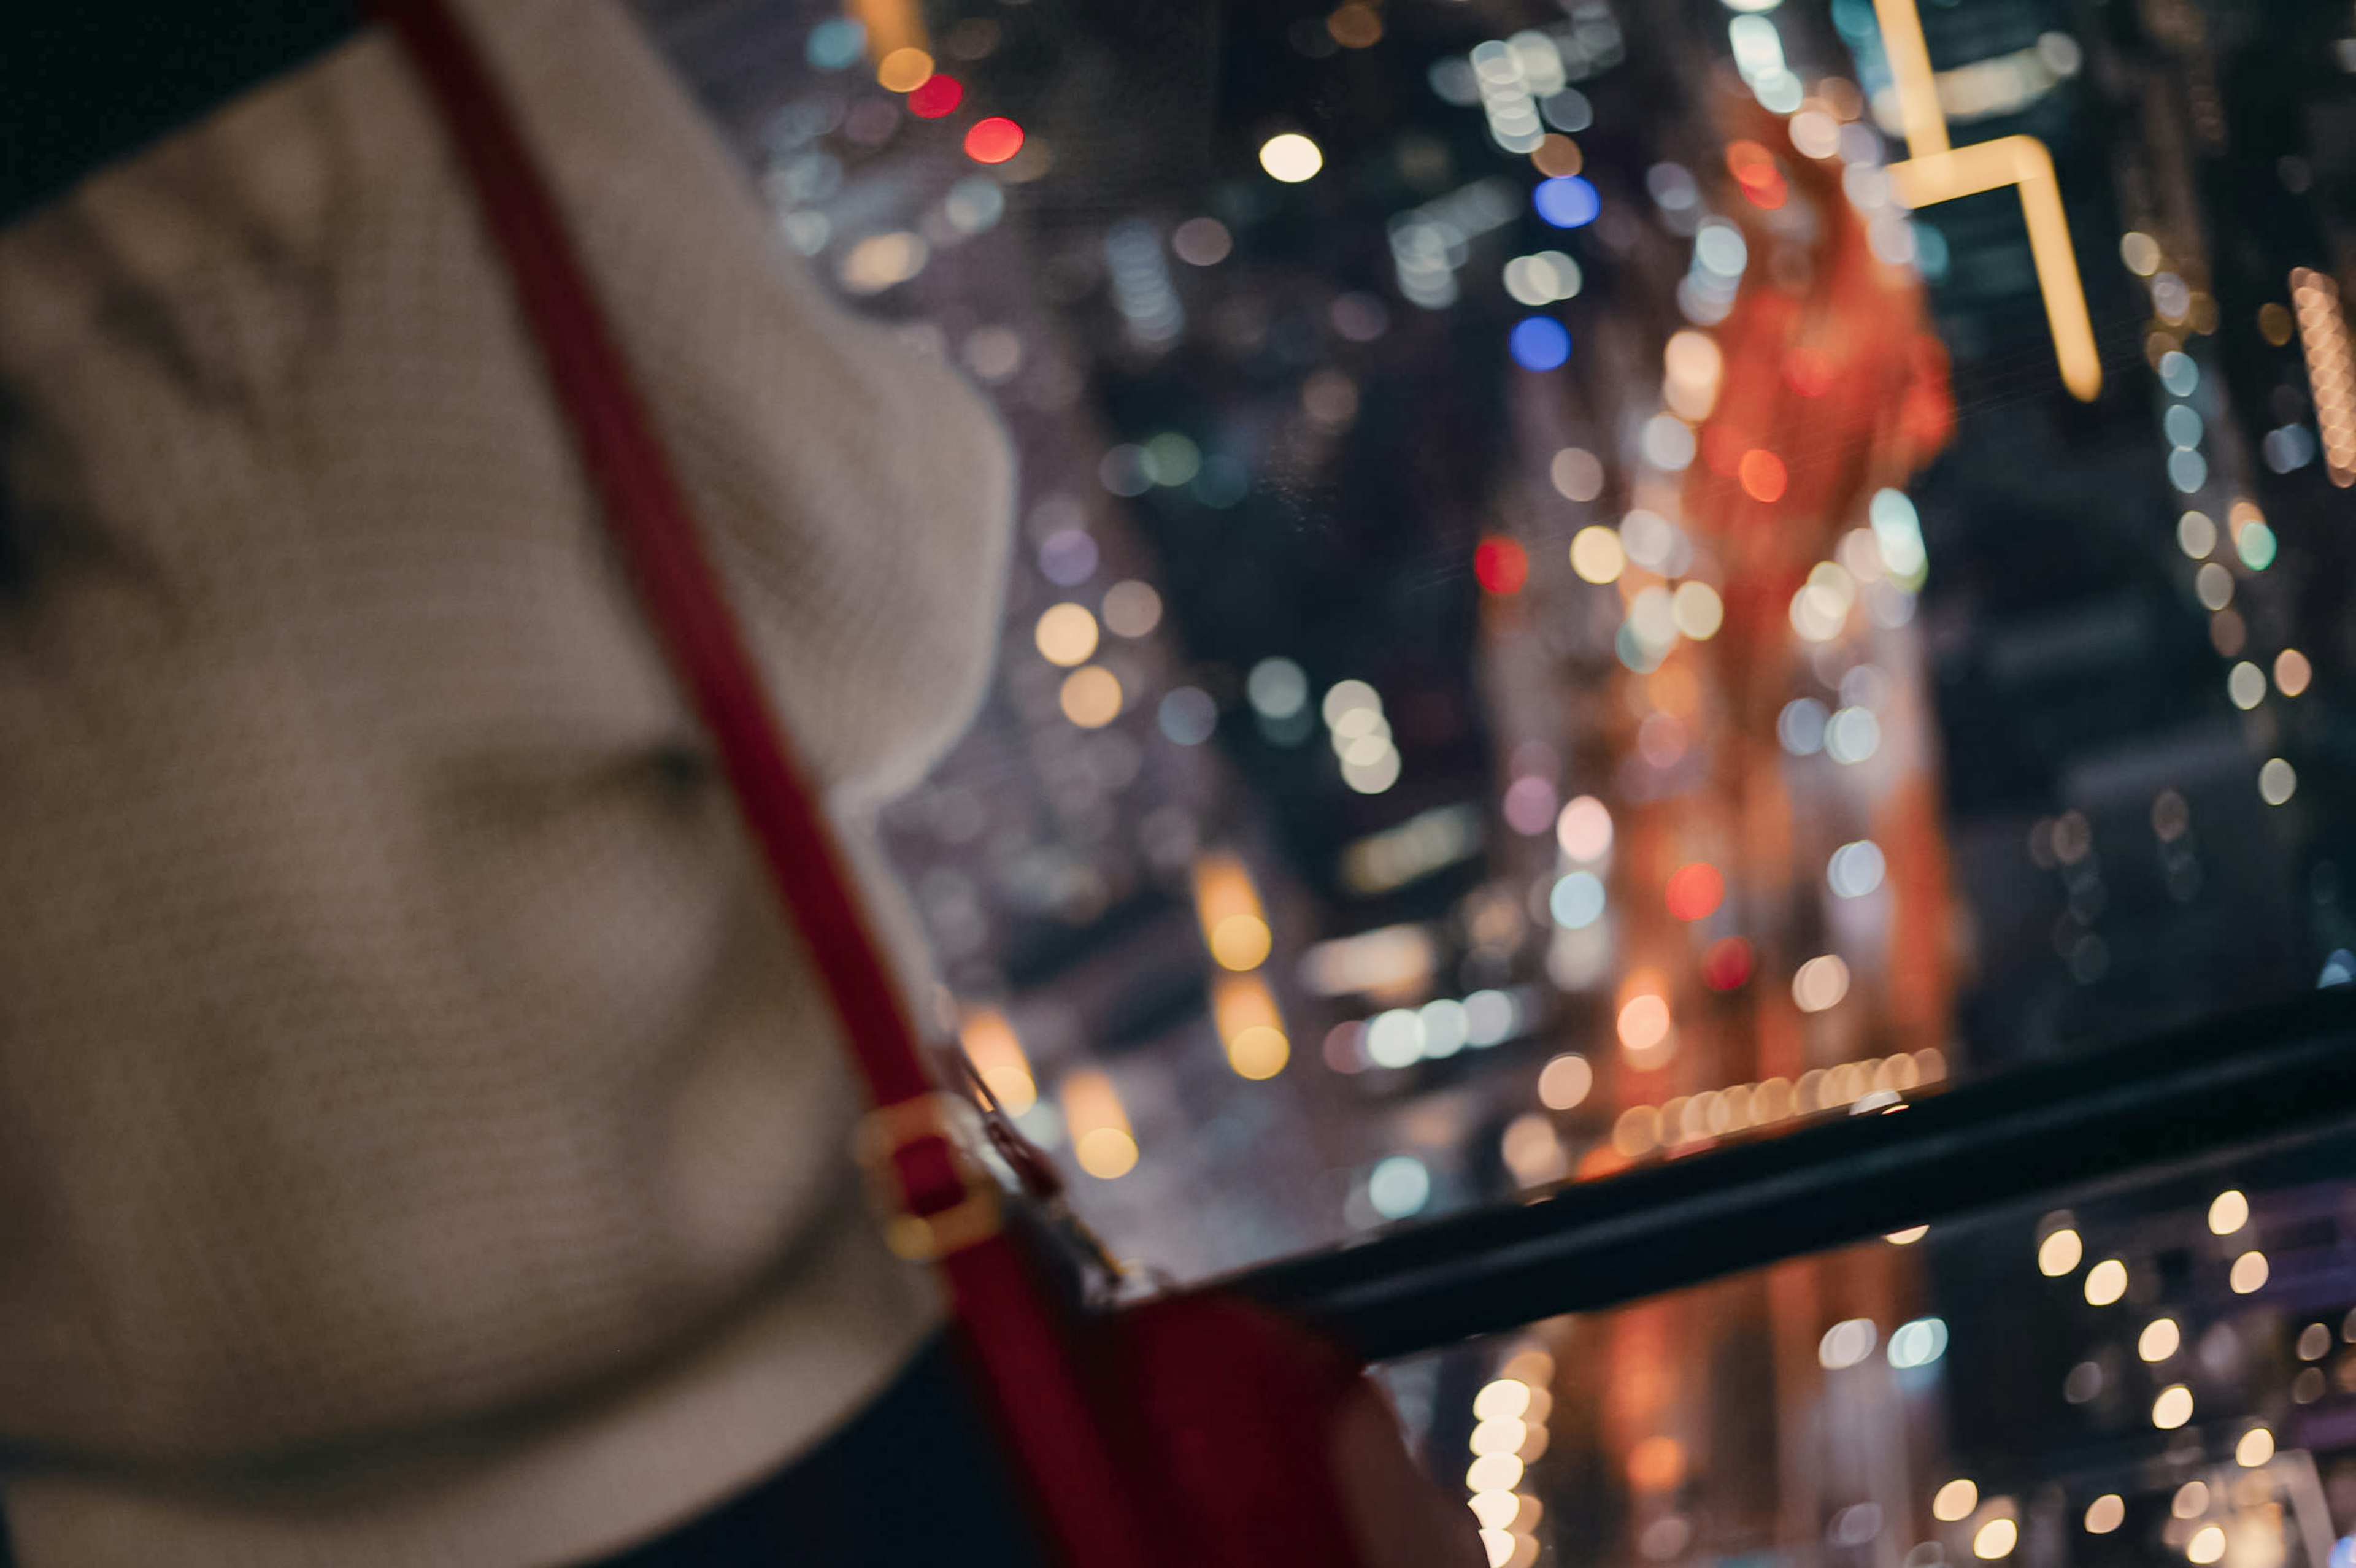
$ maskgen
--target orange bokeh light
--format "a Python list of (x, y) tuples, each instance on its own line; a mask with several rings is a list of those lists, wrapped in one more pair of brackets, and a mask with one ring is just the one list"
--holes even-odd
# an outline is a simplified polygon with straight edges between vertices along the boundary
[(1674, 1438), (1658, 1435), (1641, 1440), (1630, 1452), (1626, 1466), (1631, 1487), (1641, 1492), (1655, 1492), (1672, 1489), (1685, 1477), (1686, 1456), (1683, 1446)]
[(1013, 158), (1022, 149), (1025, 137), (1023, 128), (1012, 120), (999, 115), (978, 121), (968, 132), (964, 140), (964, 151), (977, 162), (991, 165), (1002, 164)]
[(1684, 867), (1670, 877), (1666, 888), (1666, 905), (1673, 918), (1687, 922), (1702, 920), (1717, 911), (1724, 901), (1725, 884), (1721, 873), (1708, 862), (1698, 862)]
[(1759, 143), (1745, 140), (1730, 144), (1726, 156), (1727, 165), (1748, 199), (1763, 209), (1773, 210), (1783, 206), (1788, 197), (1788, 187), (1772, 155)]
[(1754, 448), (1743, 454), (1738, 466), (1738, 477), (1745, 493), (1754, 500), (1763, 503), (1773, 503), (1783, 496), (1788, 485), (1788, 475), (1784, 464), (1776, 454), (1763, 448)]

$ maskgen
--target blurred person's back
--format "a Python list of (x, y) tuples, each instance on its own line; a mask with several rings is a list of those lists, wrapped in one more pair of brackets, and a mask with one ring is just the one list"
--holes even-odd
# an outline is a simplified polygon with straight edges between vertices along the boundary
[[(842, 1152), (857, 1104), (817, 981), (800, 962), (618, 567), (443, 133), (389, 37), (370, 34), (218, 112), (0, 232), (0, 394), (5, 394), (7, 605), (0, 620), (0, 1440), (12, 1462), (5, 1508), (24, 1563), (502, 1563), (576, 1557), (650, 1532), (794, 1456), (873, 1393), (934, 1324), (930, 1283), (885, 1253)], [(978, 699), (997, 607), (1010, 460), (979, 403), (910, 349), (833, 313), (770, 242), (758, 208), (628, 24), (608, 6), (511, 0), (466, 8), (520, 109), (739, 599), (780, 704), (858, 854), (866, 808), (918, 774)]]

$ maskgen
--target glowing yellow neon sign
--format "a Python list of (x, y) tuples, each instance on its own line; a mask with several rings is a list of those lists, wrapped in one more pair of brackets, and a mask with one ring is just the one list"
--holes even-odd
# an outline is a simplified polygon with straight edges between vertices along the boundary
[(2091, 401), (2101, 390), (2102, 374), (2089, 313), (2050, 152), (2037, 138), (2017, 134), (1959, 148), (1952, 147), (1915, 0), (1874, 0), (1882, 39), (1890, 61), (1910, 158), (1889, 167), (1895, 191), (1908, 206), (1918, 208), (1970, 195), (2013, 187), (2019, 194), (2033, 258), (2062, 381), (2078, 400)]

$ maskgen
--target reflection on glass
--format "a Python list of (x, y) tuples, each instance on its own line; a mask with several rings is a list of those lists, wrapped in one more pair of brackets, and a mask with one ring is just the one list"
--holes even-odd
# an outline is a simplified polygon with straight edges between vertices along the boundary
[[(2263, 1568), (2330, 1568), (2356, 1551), (2340, 1539), (2356, 1531), (2356, 1253), (2339, 1173), (2351, 1151), (2345, 1144), (2247, 1173), (2248, 1196), (2217, 1178), (2176, 1181), (2079, 1206), (2072, 1216), (2101, 1261), (2048, 1270), (2053, 1218), (2019, 1211), (1944, 1227), (1917, 1247), (1854, 1249), (1387, 1366), (1381, 1373), (1433, 1474), (1460, 1484), (1495, 1560), (1541, 1564), (1813, 1563), (1833, 1568), (2016, 1562), (2055, 1565), (2224, 1562)], [(2228, 1284), (2242, 1245), (2205, 1222), (2218, 1196), (2247, 1204), (2242, 1225), (2281, 1260), (2281, 1277), (2254, 1296)], [(2122, 1296), (2083, 1287), (2106, 1267), (2128, 1283)]]

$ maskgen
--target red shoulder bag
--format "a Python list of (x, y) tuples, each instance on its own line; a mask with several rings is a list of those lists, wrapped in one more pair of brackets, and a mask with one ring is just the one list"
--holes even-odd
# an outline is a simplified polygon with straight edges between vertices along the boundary
[[(1037, 1528), (1062, 1568), (1353, 1568), (1359, 1561), (1330, 1469), (1328, 1433), (1336, 1415), (1365, 1387), (1355, 1358), (1312, 1330), (1241, 1302), (1195, 1295), (1098, 1314), (1081, 1310), (1008, 1228), (999, 1184), (953, 1139), (951, 1108), (925, 1068), (916, 1035), (701, 544), (681, 489), (562, 220), (496, 84), (445, 0), (384, 0), (377, 11), (393, 27), (441, 112), (641, 600), (709, 732), (769, 872), (841, 1015), (853, 1063), (873, 1098), (861, 1141), (897, 1200), (889, 1232), (897, 1252), (933, 1263), (945, 1279), (962, 1361), (1026, 1490)], [(1037, 1197), (1052, 1198), (1052, 1171), (1000, 1123), (992, 1136)]]

